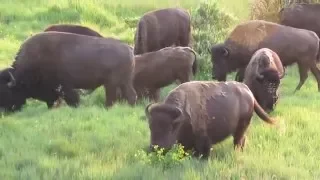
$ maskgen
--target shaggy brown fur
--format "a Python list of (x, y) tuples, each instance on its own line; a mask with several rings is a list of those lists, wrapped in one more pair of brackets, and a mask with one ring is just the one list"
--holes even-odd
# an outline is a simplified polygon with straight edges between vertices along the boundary
[(135, 55), (135, 66), (134, 87), (137, 92), (139, 99), (145, 96), (149, 97), (149, 99), (155, 101), (159, 101), (160, 89), (161, 88), (171, 84), (177, 80), (178, 80), (182, 83), (190, 81), (192, 77), (196, 74), (197, 70), (197, 63), (196, 54), (194, 50), (189, 47), (182, 47), (167, 47), (154, 52), (151, 52), (140, 55)]
[[(276, 102), (278, 95), (278, 82), (284, 77), (285, 73), (284, 67), (282, 65), (281, 61), (279, 57), (275, 52), (267, 48), (263, 48), (256, 51), (253, 55), (246, 69), (244, 78), (244, 82), (249, 88), (252, 92), (259, 103), (265, 111), (270, 112), (273, 110), (273, 107)], [(267, 71), (271, 73), (275, 70), (278, 74), (278, 78), (271, 80), (262, 72)], [(264, 80), (270, 80), (266, 85)], [(275, 84), (275, 88), (270, 88), (270, 86), (274, 86)]]
[(157, 144), (160, 148), (170, 149), (176, 142), (182, 144), (187, 150), (194, 149), (196, 157), (202, 154), (206, 159), (209, 155), (211, 145), (217, 144), (231, 135), (234, 137), (234, 147), (243, 149), (246, 138), (245, 133), (250, 123), (254, 110), (261, 119), (268, 123), (273, 124), (275, 121), (269, 117), (267, 113), (262, 109), (255, 99), (251, 91), (245, 84), (233, 81), (224, 82), (202, 81), (192, 81), (180, 85), (171, 91), (163, 102), (154, 104), (154, 102), (146, 106), (145, 113), (148, 119), (151, 136), (150, 148)]
[(169, 47), (173, 45), (178, 46), (189, 46), (190, 41), (191, 37), (191, 21), (190, 14), (185, 9), (177, 8), (165, 8), (163, 9), (156, 10), (145, 13), (141, 18), (138, 23), (134, 39), (135, 44), (134, 49), (134, 54), (137, 55), (145, 53), (159, 50), (162, 48)]
[[(211, 50), (212, 61), (214, 65), (213, 68), (213, 78), (217, 78), (220, 82), (226, 80), (227, 73), (234, 71), (238, 69), (243, 73), (251, 58), (255, 51), (262, 48), (268, 48), (274, 51), (279, 56), (283, 66), (288, 66), (297, 63), (299, 68), (300, 76), (300, 81), (296, 88), (297, 91), (301, 88), (308, 76), (309, 69), (315, 77), (318, 83), (318, 89), (320, 92), (320, 70), (316, 67), (316, 62), (318, 55), (320, 41), (315, 32), (303, 29), (299, 29), (270, 22), (262, 20), (250, 20), (236, 26), (224, 43), (213, 46)], [(244, 76), (242, 74), (239, 81), (242, 81)]]

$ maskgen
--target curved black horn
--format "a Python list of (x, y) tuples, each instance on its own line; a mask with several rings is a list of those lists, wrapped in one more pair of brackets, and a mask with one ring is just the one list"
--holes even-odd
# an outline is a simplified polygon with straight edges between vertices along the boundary
[(155, 103), (149, 103), (145, 108), (145, 114), (149, 120), (150, 115), (149, 111), (149, 107), (153, 104)]
[(283, 65), (283, 73), (279, 75), (281, 76), (278, 78), (282, 79), (286, 74), (286, 69)]
[(10, 78), (10, 82), (8, 84), (9, 87), (12, 87), (16, 85), (16, 81), (13, 75), (10, 71), (8, 71)]
[(229, 52), (227, 48), (223, 48), (223, 56), (228, 56)]

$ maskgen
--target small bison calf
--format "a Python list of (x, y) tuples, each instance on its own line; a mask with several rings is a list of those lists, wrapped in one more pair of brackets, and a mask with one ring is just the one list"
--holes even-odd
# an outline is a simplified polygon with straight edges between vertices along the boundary
[(151, 103), (146, 106), (145, 111), (148, 120), (151, 136), (150, 148), (154, 151), (153, 146), (157, 145), (161, 148), (168, 150), (177, 142), (184, 146), (186, 150), (194, 149), (196, 157), (202, 155), (206, 160), (210, 154), (211, 145), (218, 143), (222, 141), (231, 135), (234, 137), (234, 143), (235, 149), (239, 149), (243, 150), (246, 138), (245, 133), (250, 123), (254, 110), (261, 119), (270, 124), (274, 124), (274, 120), (270, 118), (257, 102), (249, 88), (243, 83), (233, 81), (223, 82), (201, 81), (193, 81), (184, 83), (173, 89), (162, 103)]
[(189, 47), (183, 47), (180, 46), (176, 47), (168, 47), (161, 49), (157, 51), (146, 53), (139, 55), (135, 55), (135, 68), (134, 83), (134, 87), (137, 93), (139, 99), (146, 96), (151, 100), (158, 101), (160, 94), (160, 88), (170, 85), (176, 81), (180, 81), (182, 83), (190, 81), (193, 75), (195, 75), (197, 71), (197, 63), (196, 54), (194, 50)]

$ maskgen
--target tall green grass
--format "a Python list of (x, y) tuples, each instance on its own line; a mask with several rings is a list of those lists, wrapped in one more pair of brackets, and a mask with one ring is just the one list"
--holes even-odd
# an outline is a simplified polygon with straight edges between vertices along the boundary
[[(93, 94), (81, 98), (81, 106), (75, 109), (65, 105), (57, 109), (48, 110), (45, 103), (29, 100), (27, 106), (20, 112), (7, 116), (0, 116), (0, 180), (23, 179), (47, 179), (122, 179), (221, 179), (320, 179), (320, 152), (319, 133), (320, 125), (318, 121), (320, 104), (318, 100), (320, 96), (314, 79), (311, 74), (299, 93), (292, 94), (299, 77), (296, 67), (292, 67), (287, 71), (287, 75), (281, 85), (281, 97), (275, 111), (271, 115), (280, 122), (280, 128), (273, 128), (265, 124), (255, 116), (247, 133), (248, 143), (243, 153), (234, 152), (231, 138), (213, 147), (212, 155), (207, 162), (194, 159), (186, 160), (169, 168), (163, 168), (166, 163), (174, 164), (175, 160), (166, 159), (154, 165), (146, 164), (144, 157), (138, 153), (149, 145), (149, 129), (143, 111), (145, 102), (133, 108), (125, 104), (118, 103), (112, 108), (107, 110), (103, 107), (105, 96), (102, 88), (97, 89)], [(86, 25), (100, 32), (105, 36), (114, 36), (132, 45), (135, 23), (143, 13), (158, 8), (179, 6), (187, 8), (193, 13), (197, 10), (200, 1), (194, 0), (168, 1), (164, 0), (142, 1), (120, 0), (116, 1), (106, 0), (57, 0), (53, 1), (35, 0), (0, 0), (0, 60), (1, 68), (10, 65), (16, 52), (23, 41), (31, 35), (41, 31), (50, 24), (57, 23), (70, 23)], [(224, 34), (220, 32), (231, 28), (239, 22), (248, 18), (248, 0), (216, 0), (219, 9), (234, 17), (234, 22), (228, 27), (217, 28), (217, 24), (210, 24), (211, 20), (207, 20), (209, 27), (202, 25), (194, 35), (198, 38), (197, 52), (206, 47), (202, 42), (211, 37), (215, 41), (222, 41)], [(210, 79), (210, 70), (209, 55), (204, 53), (200, 55), (204, 65), (209, 67), (196, 78)], [(162, 98), (175, 86), (171, 85), (162, 90)], [(200, 17), (196, 13), (192, 17)]]

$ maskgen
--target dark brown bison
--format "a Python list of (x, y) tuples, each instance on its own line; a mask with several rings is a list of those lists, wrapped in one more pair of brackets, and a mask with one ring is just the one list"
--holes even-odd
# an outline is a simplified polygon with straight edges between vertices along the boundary
[(171, 91), (162, 103), (151, 103), (146, 106), (145, 113), (148, 119), (151, 136), (150, 147), (152, 151), (155, 145), (168, 150), (177, 142), (184, 146), (186, 150), (195, 150), (195, 156), (203, 155), (206, 159), (209, 155), (211, 145), (217, 144), (231, 135), (234, 137), (234, 145), (236, 149), (243, 149), (246, 138), (245, 133), (250, 123), (254, 110), (262, 120), (273, 125), (274, 122), (260, 106), (255, 99), (253, 94), (245, 84), (234, 81), (223, 82), (197, 81), (192, 81), (181, 84)]
[(143, 15), (140, 20), (139, 20), (134, 38), (135, 45), (134, 48), (134, 54), (136, 55), (159, 50), (162, 48), (172, 46), (172, 45), (179, 46), (189, 46), (191, 35), (191, 21), (190, 14), (186, 10), (179, 8), (166, 8), (148, 12)]
[(263, 48), (256, 51), (253, 55), (249, 63), (246, 68), (244, 78), (244, 82), (249, 88), (251, 90), (257, 101), (266, 112), (270, 112), (275, 108), (273, 108), (277, 102), (278, 98), (278, 88), (280, 83), (280, 79), (284, 78), (285, 72), (284, 68), (282, 65), (281, 61), (279, 57), (275, 52), (267, 48)]
[(73, 33), (77, 34), (90, 36), (97, 37), (103, 37), (102, 35), (92, 29), (89, 28), (81, 25), (71, 24), (54, 24), (49, 26), (43, 31), (46, 32), (51, 31), (62, 32), (66, 32)]
[(160, 89), (175, 82), (177, 80), (181, 83), (190, 81), (192, 77), (196, 74), (197, 70), (197, 63), (196, 54), (194, 50), (189, 47), (182, 47), (169, 47), (163, 48), (157, 51), (145, 53), (140, 55), (135, 55), (135, 68), (134, 83), (134, 87), (138, 95), (138, 99), (148, 96), (150, 100), (159, 101)]
[(319, 24), (320, 18), (320, 4), (306, 4), (302, 3), (304, 4), (293, 4), (287, 7), (282, 8), (279, 13), (280, 24), (297, 28), (305, 29), (313, 31), (320, 37), (320, 22)]
[[(303, 29), (300, 29), (282, 25), (262, 20), (250, 20), (236, 26), (224, 43), (214, 45), (211, 49), (211, 54), (213, 66), (213, 78), (222, 81), (226, 80), (227, 73), (237, 70), (243, 73), (251, 58), (255, 51), (262, 48), (269, 48), (278, 54), (283, 65), (284, 66), (288, 66), (294, 63), (298, 64), (300, 76), (300, 81), (295, 90), (299, 90), (301, 88), (308, 76), (308, 72), (310, 69), (317, 81), (318, 85), (318, 89), (320, 92), (320, 72), (316, 65), (316, 61), (319, 53), (319, 39), (315, 32)], [(243, 81), (244, 74), (241, 74), (239, 81)]]
[[(41, 32), (29, 38), (21, 45), (11, 69), (12, 79), (8, 82), (2, 84), (12, 93), (23, 90), (25, 98), (31, 97), (40, 99), (47, 102), (49, 109), (59, 96), (63, 96), (67, 104), (73, 106), (77, 106), (79, 102), (79, 96), (74, 89), (94, 89), (102, 85), (107, 89), (106, 94), (106, 106), (109, 107), (115, 102), (116, 94), (116, 89), (120, 88), (126, 99), (131, 105), (135, 104), (137, 96), (133, 87), (134, 57), (132, 49), (126, 44), (114, 38), (97, 38), (70, 33), (58, 32)], [(5, 104), (10, 104), (14, 99), (8, 99)], [(0, 97), (0, 101), (2, 101), (3, 97)]]

